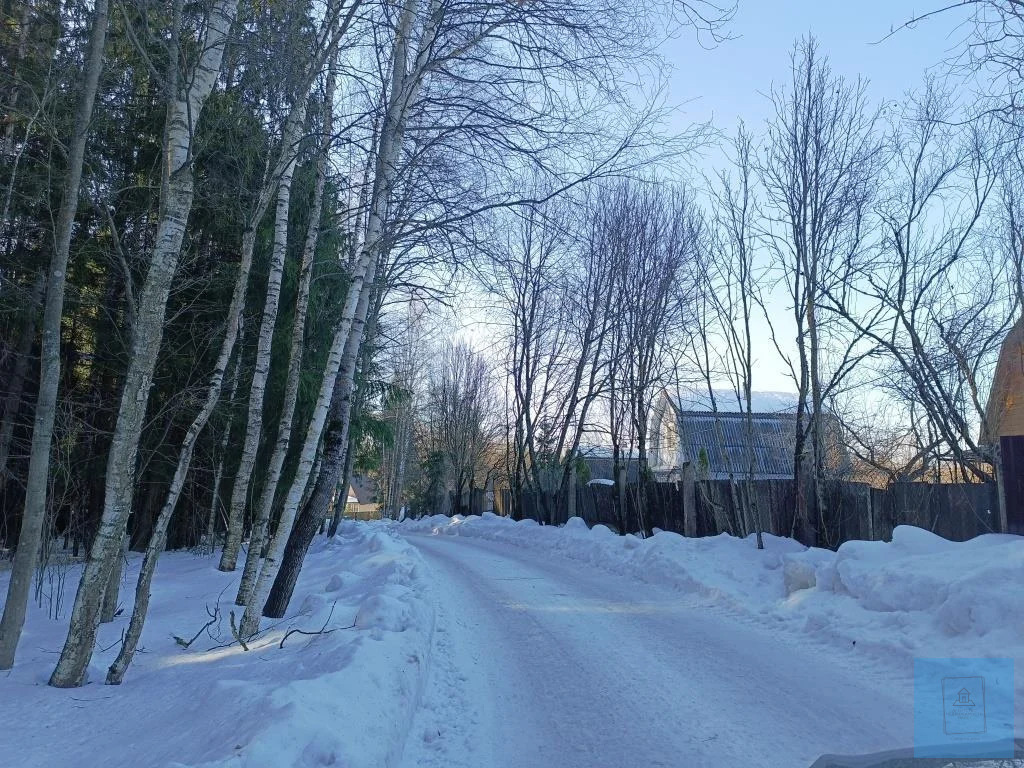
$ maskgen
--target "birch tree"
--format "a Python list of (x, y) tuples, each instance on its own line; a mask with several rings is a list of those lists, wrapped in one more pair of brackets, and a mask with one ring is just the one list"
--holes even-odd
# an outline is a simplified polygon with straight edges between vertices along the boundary
[[(223, 571), (234, 571), (243, 535), (245, 510), (248, 506), (252, 473), (256, 461), (262, 430), (265, 392), (271, 364), (272, 343), (276, 324), (285, 259), (288, 248), (288, 226), (292, 180), (297, 162), (299, 146), (306, 120), (307, 104), (312, 86), (343, 35), (353, 22), (363, 0), (350, 0), (346, 7), (344, 0), (333, 0), (329, 5), (313, 45), (314, 54), (310, 57), (292, 96), (293, 101), (284, 124), (277, 168), (269, 181), (277, 193), (274, 221), (274, 235), (262, 317), (258, 337), (254, 371), (248, 394), (248, 411), (245, 436), (238, 468), (235, 475), (228, 512), (228, 527), (219, 567)], [(259, 207), (250, 225), (254, 233), (263, 213)], [(304, 46), (309, 43), (299, 37), (297, 44)]]
[[(403, 5), (396, 28), (391, 58), (392, 68), (384, 116), (379, 134), (373, 185), (364, 241), (353, 268), (343, 311), (334, 335), (314, 411), (301, 451), (295, 477), (287, 493), (274, 535), (271, 539), (252, 594), (245, 608), (240, 629), (242, 636), (250, 636), (258, 630), (261, 613), (280, 565), (281, 558), (311, 472), (330, 405), (337, 375), (347, 351), (356, 356), (366, 318), (356, 316), (361, 300), (367, 300), (382, 248), (387, 205), (397, 176), (399, 155), (411, 105), (417, 96), (438, 28), (439, 0), (433, 0), (418, 36), (415, 26), (418, 8), (417, 0), (407, 0)], [(348, 345), (350, 334), (357, 342)]]
[(320, 232), (320, 220), (327, 170), (328, 155), (332, 140), (332, 120), (335, 84), (333, 71), (327, 77), (324, 100), (322, 137), (317, 154), (314, 188), (309, 227), (302, 250), (298, 286), (288, 360), (289, 364), (276, 441), (270, 460), (265, 482), (255, 514), (246, 561), (235, 604), (245, 605), (251, 595), (278, 484), (288, 451), (302, 368), (303, 347), (313, 263)]
[(87, 138), (102, 66), (108, 20), (108, 0), (97, 0), (93, 11), (88, 49), (72, 136), (68, 149), (68, 168), (54, 232), (54, 249), (47, 280), (43, 320), (39, 391), (36, 404), (28, 478), (25, 495), (25, 504), (18, 544), (0, 626), (0, 669), (8, 669), (13, 665), (15, 653), (24, 623), (31, 578), (37, 564), (44, 521), (47, 513), (47, 481), (49, 472), (51, 445), (61, 371), (60, 353), (61, 325), (67, 269), (73, 228), (78, 205)]
[[(449, 244), (466, 242), (467, 224), (487, 210), (524, 204), (532, 196), (501, 182), (531, 166), (554, 177), (554, 191), (569, 189), (583, 179), (623, 166), (627, 152), (645, 139), (650, 111), (610, 132), (619, 140), (608, 142), (609, 122), (580, 124), (581, 111), (563, 103), (561, 82), (579, 82), (581, 95), (594, 83), (610, 82), (598, 73), (616, 73), (637, 62), (637, 32), (649, 19), (620, 13), (618, 9), (570, 0), (551, 6), (464, 3), (459, 0), (433, 0), (420, 11), (406, 4), (396, 26), (398, 44), (389, 61), (401, 61), (407, 98), (398, 113), (392, 106), (396, 91), (394, 66), (382, 119), (373, 191), (370, 195), (364, 249), (395, 253), (407, 239), (435, 232)], [(410, 126), (408, 143), (392, 143), (392, 113)], [(289, 549), (300, 562), (316, 527), (303, 525), (303, 539)], [(330, 431), (323, 455), (344, 456), (344, 445), (332, 452), (330, 442), (348, 433), (342, 428)], [(408, 53), (400, 50), (406, 18), (418, 41)], [(277, 535), (287, 536), (293, 512), (286, 501)], [(428, 163), (434, 173), (429, 184), (409, 184)], [(538, 97), (523, 99), (523, 87), (535, 89)], [(278, 566), (269, 558), (264, 566), (272, 576)], [(381, 168), (392, 168), (382, 185)], [(385, 146), (395, 153), (386, 162)], [(406, 190), (420, 193), (410, 201)], [(263, 600), (257, 587), (255, 605)], [(386, 188), (386, 200), (378, 192)]]
[(237, 0), (215, 0), (205, 21), (195, 62), (178, 76), (178, 52), (172, 46), (172, 62), (167, 84), (168, 109), (164, 146), (161, 210), (154, 245), (135, 316), (130, 355), (115, 431), (108, 456), (103, 515), (78, 586), (67, 639), (49, 684), (58, 687), (82, 686), (95, 641), (98, 613), (114, 558), (118, 555), (132, 501), (137, 453), (151, 381), (163, 332), (166, 303), (179, 258), (186, 224), (193, 200), (192, 141), (195, 124), (219, 74), (225, 45), (237, 10)]

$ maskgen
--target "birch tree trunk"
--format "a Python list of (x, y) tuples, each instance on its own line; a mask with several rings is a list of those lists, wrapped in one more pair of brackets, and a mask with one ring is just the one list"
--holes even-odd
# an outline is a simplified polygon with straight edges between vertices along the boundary
[[(354, 332), (348, 339), (332, 398), (320, 474), (287, 539), (281, 563), (263, 608), (264, 614), (270, 617), (284, 616), (299, 574), (304, 557), (313, 539), (327, 515), (331, 500), (350, 461), (350, 431), (352, 403), (355, 390), (355, 376), (363, 334)], [(368, 290), (360, 300), (356, 316), (363, 321), (360, 325), (364, 329), (370, 301)], [(335, 533), (340, 513), (336, 510), (332, 527)], [(347, 499), (347, 486), (341, 492)]]
[(69, 146), (68, 167), (63, 197), (56, 221), (54, 249), (48, 277), (42, 328), (40, 383), (35, 412), (24, 510), (17, 548), (0, 626), (0, 669), (11, 669), (24, 623), (32, 576), (36, 568), (47, 504), (46, 498), (52, 436), (60, 377), (60, 339), (67, 266), (73, 227), (76, 214), (88, 131), (102, 68), (108, 18), (108, 0), (96, 0), (90, 33), (89, 46), (80, 96)]
[[(179, 453), (179, 459), (164, 503), (158, 516), (145, 553), (137, 584), (133, 612), (119, 654), (109, 669), (106, 680), (107, 684), (120, 684), (127, 669), (131, 662), (143, 629), (150, 598), (150, 589), (157, 562), (166, 544), (168, 528), (185, 483), (196, 443), (213, 413), (220, 398), (225, 376), (241, 327), (241, 318), (252, 260), (252, 249), (243, 249), (243, 255), (236, 278), (226, 324), (225, 335), (210, 379), (204, 404), (188, 428)], [(237, 359), (234, 373), (237, 381)]]
[[(345, 344), (330, 379), (324, 378), (318, 403), (318, 412), (321, 405), (337, 407), (325, 407), (320, 418), (314, 442), (312, 432), (308, 432), (304, 452), (312, 445), (315, 451), (328, 415), (341, 418), (331, 418), (331, 429), (340, 431), (339, 439), (331, 442), (332, 454), (323, 456), (318, 481), (305, 506), (326, 509), (337, 481), (340, 467), (344, 465), (344, 448), (347, 444), (348, 424), (347, 413), (354, 387), (355, 361), (358, 357), (372, 285), (366, 281), (358, 294), (354, 315), (347, 324), (351, 331), (345, 338)], [(297, 476), (290, 489), (277, 528), (271, 542), (252, 595), (247, 603), (240, 630), (242, 636), (251, 636), (258, 631), (260, 617), (278, 573), (309, 474), (301, 478)], [(311, 525), (310, 542), (315, 534), (322, 518)], [(296, 579), (299, 567), (294, 569)], [(301, 462), (298, 474), (302, 474)]]
[[(313, 263), (319, 235), (319, 227), (326, 173), (327, 157), (331, 141), (331, 115), (333, 111), (334, 77), (332, 72), (328, 77), (326, 88), (323, 125), (324, 135), (317, 160), (316, 175), (309, 225), (302, 255), (291, 340), (288, 369), (276, 443), (266, 474), (266, 480), (253, 522), (245, 565), (235, 604), (244, 606), (250, 598), (255, 584), (257, 571), (278, 484), (289, 447), (293, 419), (298, 395), (303, 355), (303, 345)], [(287, 228), (287, 214), (282, 224)]]
[(392, 69), (383, 121), (377, 148), (374, 181), (365, 239), (354, 267), (342, 314), (331, 345), (319, 393), (300, 456), (296, 475), (287, 494), (275, 534), (272, 538), (251, 599), (246, 606), (240, 629), (241, 636), (250, 636), (258, 632), (261, 612), (280, 567), (281, 558), (311, 472), (350, 334), (362, 335), (363, 322), (356, 317), (359, 305), (371, 288), (369, 278), (375, 276), (383, 242), (386, 213), (398, 172), (398, 160), (410, 107), (414, 102), (426, 70), (426, 59), (430, 56), (440, 20), (439, 0), (433, 0), (427, 22), (421, 31), (416, 59), (410, 72), (411, 39), (418, 8), (418, 0), (406, 0), (397, 26), (392, 58)]
[[(76, 594), (68, 635), (49, 684), (58, 687), (82, 686), (95, 642), (99, 604), (131, 510), (138, 447), (146, 412), (148, 394), (162, 337), (167, 300), (180, 255), (184, 234), (193, 199), (192, 149), (193, 129), (217, 80), (226, 43), (238, 6), (238, 0), (217, 0), (211, 9), (199, 48), (201, 53), (193, 69), (181, 81), (184, 90), (180, 91), (175, 77), (169, 105), (164, 151), (164, 180), (161, 192), (161, 207), (152, 257), (139, 300), (121, 403), (108, 457), (103, 513)], [(176, 46), (171, 55), (179, 55)]]
[(100, 623), (108, 623), (113, 621), (116, 615), (118, 602), (120, 584), (128, 551), (128, 537), (126, 532), (122, 534), (117, 553), (111, 566), (110, 571), (103, 594), (100, 613)]
[(274, 240), (262, 319), (258, 339), (254, 372), (249, 389), (247, 428), (239, 465), (235, 478), (229, 510), (229, 523), (227, 537), (219, 566), (220, 571), (231, 571), (235, 569), (244, 529), (244, 513), (247, 506), (253, 469), (256, 461), (262, 429), (264, 397), (271, 364), (272, 342), (276, 325), (285, 259), (287, 254), (287, 233), (291, 186), (297, 159), (298, 135), (305, 120), (306, 98), (303, 93), (292, 111), (295, 119), (289, 118), (288, 124), (292, 129), (283, 136), (282, 150), (288, 158), (279, 179), (275, 218)]
[[(213, 484), (211, 501), (206, 526), (205, 537), (208, 547), (208, 554), (212, 555), (215, 549), (216, 518), (220, 505), (220, 486), (223, 475), (224, 464), (230, 439), (231, 425), (230, 418), (224, 429), (219, 446), (219, 455)], [(230, 378), (231, 383), (228, 398), (228, 403), (233, 403), (236, 397), (240, 365), (242, 356), (240, 350), (236, 355)], [(243, 337), (244, 317), (239, 317), (239, 323), (238, 338)]]
[[(232, 491), (225, 544), (218, 568), (223, 571), (233, 571), (236, 566), (244, 529), (244, 515), (247, 505), (252, 473), (257, 456), (262, 429), (263, 401), (270, 364), (271, 344), (276, 321), (282, 271), (287, 245), (287, 225), (292, 177), (297, 159), (299, 141), (305, 121), (308, 98), (316, 78), (335, 51), (342, 36), (348, 31), (363, 0), (353, 0), (342, 17), (344, 2), (332, 0), (326, 9), (320, 42), (297, 89), (296, 102), (289, 114), (282, 132), (281, 156), (273, 178), (278, 184), (278, 197), (275, 218), (275, 236), (267, 294), (256, 355), (256, 367), (250, 389), (246, 434), (242, 455)], [(258, 218), (253, 221), (253, 229), (260, 223)]]

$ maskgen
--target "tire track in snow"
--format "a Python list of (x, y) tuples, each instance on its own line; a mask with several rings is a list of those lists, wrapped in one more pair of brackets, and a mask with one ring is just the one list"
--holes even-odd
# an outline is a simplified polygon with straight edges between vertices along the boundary
[(863, 751), (909, 745), (909, 701), (880, 687), (872, 676), (859, 677), (829, 657), (711, 611), (675, 593), (581, 565), (493, 543), (449, 537), (412, 537), (435, 572), (440, 608), (438, 624), (451, 629), (438, 638), (426, 700), (407, 747), (405, 766), (552, 767), (807, 765), (821, 752)]

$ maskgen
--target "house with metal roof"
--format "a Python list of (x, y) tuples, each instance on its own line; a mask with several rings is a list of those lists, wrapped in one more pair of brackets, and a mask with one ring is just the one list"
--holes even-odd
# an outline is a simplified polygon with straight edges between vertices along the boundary
[(727, 411), (704, 408), (691, 409), (680, 406), (687, 401), (663, 392), (656, 402), (651, 419), (651, 470), (658, 480), (678, 479), (684, 467), (690, 464), (702, 479), (717, 480), (746, 477), (749, 468), (753, 480), (777, 480), (793, 478), (796, 425), (796, 410), (780, 403), (779, 410), (753, 412), (748, 429), (747, 414), (738, 410)]

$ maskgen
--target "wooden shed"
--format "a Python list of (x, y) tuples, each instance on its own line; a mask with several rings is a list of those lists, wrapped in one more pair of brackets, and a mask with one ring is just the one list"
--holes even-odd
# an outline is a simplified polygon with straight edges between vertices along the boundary
[(1010, 329), (1002, 345), (986, 410), (985, 431), (982, 439), (993, 452), (998, 448), (999, 475), (1001, 490), (1001, 514), (1007, 531), (1024, 535), (1024, 315)]

